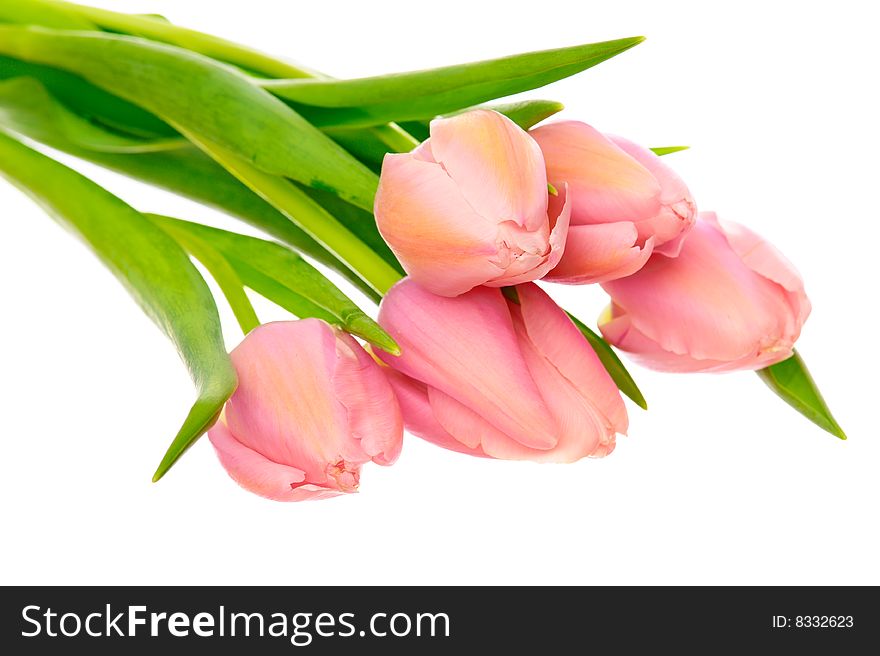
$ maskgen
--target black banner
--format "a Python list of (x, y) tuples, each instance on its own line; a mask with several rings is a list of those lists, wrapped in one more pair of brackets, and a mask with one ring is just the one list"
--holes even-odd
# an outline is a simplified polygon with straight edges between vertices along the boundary
[(362, 649), (383, 654), (448, 653), (458, 649), (491, 645), (493, 653), (543, 653), (550, 648), (582, 653), (603, 647), (630, 654), (648, 648), (672, 649), (674, 653), (714, 653), (719, 647), (749, 649), (824, 648), (851, 651), (877, 648), (880, 608), (874, 588), (810, 587), (669, 587), (572, 587), (568, 588), (526, 587), (463, 588), (459, 587), (136, 587), (21, 587), (2, 589), (0, 646), (5, 654), (61, 654), (80, 647), (90, 654), (119, 654), (131, 646), (160, 648), (163, 654), (191, 653), (193, 648), (213, 648), (224, 642), (261, 654), (333, 654), (345, 649)]

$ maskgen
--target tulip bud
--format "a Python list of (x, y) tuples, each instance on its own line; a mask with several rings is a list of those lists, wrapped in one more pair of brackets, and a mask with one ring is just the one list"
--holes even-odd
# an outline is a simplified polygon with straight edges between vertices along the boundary
[(223, 466), (241, 487), (262, 496), (282, 502), (323, 498), (357, 490), (361, 465), (370, 461), (383, 465), (391, 465), (401, 451), (402, 423), (399, 407), (382, 369), (352, 337), (315, 318), (298, 321), (265, 324), (252, 331), (230, 355), (239, 377), (239, 386), (226, 405), (222, 418), (208, 433)]
[(390, 289), (380, 307), (379, 322), (401, 346), (401, 356), (377, 353), (394, 371), (388, 375), (399, 401), (408, 431), (445, 448), (474, 455), (505, 459), (563, 462), (608, 454), (614, 447), (616, 434), (627, 431), (627, 415), (620, 394), (591, 347), (564, 313), (538, 286), (529, 283), (516, 286), (518, 302), (508, 299), (500, 290), (480, 287), (453, 299), (434, 295), (407, 278)]
[[(568, 203), (559, 201), (557, 210), (548, 217), (548, 186), (543, 156), (533, 138), (506, 117), (494, 111), (478, 110), (431, 122), (429, 139), (411, 153), (385, 155), (374, 210), (379, 230), (411, 278), (435, 294), (454, 297), (482, 284), (496, 288), (541, 278), (558, 263), (564, 247), (569, 215)], [(559, 187), (559, 194), (565, 195), (565, 187)]]
[(630, 275), (641, 268), (653, 252), (674, 257), (680, 252), (682, 241), (695, 221), (696, 207), (689, 191), (681, 179), (652, 152), (623, 138), (603, 135), (585, 123), (564, 120), (537, 128), (530, 132), (541, 148), (546, 162), (549, 182), (558, 188), (567, 183), (571, 207), (570, 225), (565, 251), (559, 264), (544, 278), (555, 282), (579, 284), (607, 281)]
[(703, 212), (676, 259), (653, 256), (642, 269), (632, 276), (602, 284), (613, 300), (600, 323), (600, 329), (609, 342), (628, 353), (638, 362), (653, 369), (677, 372), (722, 371), (763, 368), (788, 358), (811, 309), (801, 278), (795, 269), (773, 246), (751, 231), (737, 224), (718, 220), (714, 213)]

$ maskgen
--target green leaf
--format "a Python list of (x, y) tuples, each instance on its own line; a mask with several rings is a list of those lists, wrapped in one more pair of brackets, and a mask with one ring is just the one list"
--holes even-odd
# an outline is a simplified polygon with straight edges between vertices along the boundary
[(340, 128), (323, 128), (326, 134), (349, 152), (377, 175), (380, 173), (384, 158), (389, 151), (388, 146), (374, 135), (362, 129)]
[(430, 118), (495, 99), (540, 87), (580, 72), (619, 54), (643, 41), (643, 36), (523, 54), (498, 59), (428, 70), (348, 80), (319, 79), (261, 80), (264, 87), (292, 103), (315, 125), (363, 125)]
[[(509, 118), (523, 129), (528, 130), (535, 125), (564, 109), (564, 104), (555, 101), (543, 100), (525, 100), (509, 103), (498, 103), (468, 107), (444, 116), (453, 116), (479, 109), (486, 109), (499, 112)], [(430, 135), (430, 121), (413, 121), (403, 123), (401, 127), (422, 140), (427, 139)]]
[(135, 105), (91, 84), (82, 78), (69, 72), (0, 55), (0, 80), (10, 80), (21, 77), (30, 77), (40, 81), (49, 93), (71, 111), (83, 119), (121, 133), (144, 138), (180, 137), (169, 125), (154, 115)]
[(342, 260), (379, 294), (383, 294), (402, 277), (397, 270), (355, 235), (343, 224), (288, 179), (267, 173), (218, 143), (214, 143), (186, 131), (180, 126), (176, 126), (187, 138), (250, 188), (271, 204), (338, 258)]
[[(430, 135), (429, 128), (429, 120), (419, 121), (413, 120), (415, 121), (401, 121), (399, 125), (416, 139), (420, 141), (423, 141), (428, 139)], [(325, 128), (326, 130), (331, 128)]]
[[(231, 308), (242, 331), (245, 335), (261, 324), (244, 289), (244, 284), (226, 258), (220, 253), (206, 240), (191, 232), (181, 228), (170, 222), (158, 224), (168, 234), (183, 248), (199, 261), (207, 270), (220, 288)], [(145, 215), (152, 220), (155, 215)]]
[(656, 147), (651, 149), (656, 155), (661, 156), (683, 151), (687, 150), (691, 147), (687, 146), (668, 146), (666, 147)]
[(184, 251), (169, 236), (134, 209), (78, 173), (31, 149), (0, 132), (0, 173), (28, 194), (62, 225), (74, 231), (91, 249), (126, 287), (147, 314), (176, 345), (198, 389), (198, 397), (156, 472), (153, 480), (158, 480), (199, 436), (212, 425), (236, 385), (236, 375), (224, 346), (217, 309), (207, 285)]
[[(210, 246), (223, 256), (246, 285), (302, 318), (315, 317), (333, 323), (391, 353), (399, 354), (399, 349), (392, 338), (374, 321), (319, 272), (294, 252), (277, 243), (199, 224), (156, 215), (148, 216), (160, 226), (175, 235), (182, 233)], [(287, 291), (277, 294), (278, 286)], [(291, 293), (299, 298), (291, 298)]]
[(0, 23), (13, 23), (39, 25), (53, 28), (77, 30), (93, 30), (97, 27), (90, 21), (84, 17), (76, 14), (69, 10), (70, 5), (60, 2), (37, 0), (4, 0), (0, 5)]
[(0, 82), (0, 122), (7, 128), (41, 141), (61, 138), (79, 147), (97, 152), (116, 153), (144, 153), (178, 149), (188, 147), (188, 142), (180, 137), (143, 138), (110, 131), (83, 118), (67, 109), (52, 98), (44, 86), (34, 78), (23, 77)]
[(467, 108), (451, 114), (454, 115), (477, 109), (486, 109), (498, 112), (506, 116), (523, 129), (527, 130), (544, 120), (564, 109), (564, 105), (558, 101), (542, 100), (524, 100), (515, 102), (484, 105)]
[(316, 189), (300, 187), (306, 194), (334, 217), (378, 255), (396, 272), (398, 278), (406, 275), (403, 268), (380, 233), (373, 214), (357, 208), (333, 195)]
[(783, 400), (819, 427), (842, 440), (847, 440), (846, 435), (833, 416), (801, 357), (796, 350), (790, 358), (756, 372), (762, 381)]
[[(140, 152), (136, 154), (90, 150), (95, 143), (118, 137), (117, 133), (93, 124), (93, 131), (105, 131), (102, 137), (79, 138), (82, 133), (62, 128), (68, 122), (76, 122), (78, 116), (48, 93), (35, 92), (23, 97), (19, 78), (0, 83), (0, 116), (7, 118), (6, 128), (70, 154), (223, 211), (252, 225), (338, 272), (376, 302), (380, 299), (378, 293), (342, 262), (264, 200), (252, 192), (218, 164), (191, 145), (168, 152)], [(363, 221), (364, 215), (371, 219), (370, 215), (328, 193), (323, 193), (323, 200), (333, 199), (339, 208), (348, 208), (361, 215), (351, 220)], [(369, 233), (369, 227), (365, 221), (360, 232)], [(51, 118), (62, 114), (70, 115), (61, 120)], [(27, 106), (34, 106), (34, 112), (26, 112)], [(45, 103), (44, 107), (36, 106), (36, 100)], [(378, 234), (372, 221), (372, 229)]]
[(648, 406), (644, 397), (634, 380), (617, 355), (605, 340), (573, 315), (567, 312), (570, 319), (586, 338), (594, 350), (611, 377), (622, 393), (628, 397), (640, 407), (646, 410)]
[[(99, 87), (116, 94), (155, 114), (178, 129), (223, 147), (261, 171), (277, 176), (284, 176), (337, 194), (364, 209), (371, 210), (378, 180), (373, 173), (283, 102), (253, 84), (253, 80), (236, 69), (194, 52), (137, 38), (112, 34), (58, 31), (35, 27), (0, 26), (0, 53), (28, 61), (57, 67), (80, 75)], [(160, 22), (147, 20), (151, 24), (163, 26)]]
[[(233, 65), (243, 70), (267, 77), (298, 77), (319, 75), (310, 69), (274, 58), (254, 49), (208, 34), (159, 20), (154, 16), (121, 13), (99, 8), (67, 3), (57, 3), (63, 5), (66, 12), (79, 20), (86, 20), (104, 30), (137, 36), (187, 49)], [(41, 3), (49, 1), (54, 3), (58, 0), (36, 0)]]

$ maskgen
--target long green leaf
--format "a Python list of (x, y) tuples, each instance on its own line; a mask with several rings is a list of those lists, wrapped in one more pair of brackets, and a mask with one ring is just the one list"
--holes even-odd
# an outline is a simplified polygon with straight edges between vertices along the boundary
[(843, 440), (848, 438), (833, 416), (799, 353), (796, 350), (790, 358), (756, 372), (762, 381), (783, 400), (796, 410), (822, 429)]
[(486, 109), (498, 112), (506, 116), (526, 131), (538, 123), (563, 110), (565, 105), (556, 101), (536, 99), (525, 100), (507, 103), (496, 103), (466, 108), (452, 114), (454, 115), (477, 109)]
[[(260, 324), (258, 317), (244, 289), (244, 284), (236, 271), (226, 258), (213, 247), (210, 243), (189, 231), (181, 229), (171, 223), (160, 223), (159, 227), (163, 229), (183, 248), (199, 261), (207, 270), (217, 284), (227, 300), (242, 331), (246, 335)], [(155, 215), (147, 215), (150, 219)]]
[(405, 271), (379, 232), (375, 219), (372, 214), (343, 201), (334, 195), (319, 190), (300, 186), (303, 191), (378, 255), (396, 272), (398, 278), (405, 275)]
[(399, 272), (320, 205), (288, 179), (265, 172), (218, 143), (211, 142), (185, 130), (180, 126), (175, 126), (192, 142), (245, 184), (286, 216), (333, 254), (346, 263), (380, 294), (383, 294), (401, 278)]
[(36, 27), (0, 26), (0, 54), (60, 68), (81, 75), (94, 84), (148, 110), (173, 125), (230, 150), (253, 166), (269, 174), (288, 177), (312, 186), (328, 190), (365, 209), (371, 210), (378, 180), (373, 173), (283, 102), (256, 86), (250, 78), (236, 69), (194, 52), (138, 38), (111, 34), (52, 30)]
[(4, 0), (0, 5), (0, 22), (39, 25), (54, 28), (77, 30), (91, 30), (96, 29), (96, 25), (83, 16), (70, 11), (66, 3), (38, 0)]
[(262, 80), (263, 86), (279, 96), (293, 103), (314, 125), (362, 125), (429, 118), (543, 86), (590, 68), (640, 43), (644, 37), (635, 37), (625, 39), (529, 53), (491, 60), (435, 69), (348, 80), (318, 79)]
[(144, 153), (180, 149), (188, 146), (188, 142), (180, 137), (165, 137), (143, 138), (110, 131), (73, 113), (54, 100), (43, 85), (34, 78), (23, 77), (0, 82), (0, 123), (19, 132), (41, 141), (53, 139), (57, 136), (88, 150), (109, 153)]
[[(246, 187), (219, 165), (193, 146), (175, 149), (171, 152), (140, 152), (136, 154), (92, 150), (96, 142), (107, 142), (118, 138), (118, 134), (92, 124), (88, 131), (72, 130), (68, 126), (78, 124), (79, 117), (33, 80), (31, 84), (21, 84), (27, 77), (0, 82), (0, 112), (6, 128), (60, 150), (231, 214), (340, 273), (377, 303), (381, 296), (344, 263), (329, 252), (287, 218)], [(321, 195), (322, 202), (333, 199), (338, 207), (364, 213), (331, 194), (310, 190)], [(360, 228), (361, 232), (369, 232), (369, 224), (364, 221)], [(52, 120), (57, 116), (63, 116), (62, 120)], [(363, 222), (363, 214), (355, 218)], [(103, 136), (94, 135), (102, 130)]]
[(605, 340), (572, 314), (567, 312), (570, 319), (581, 332), (593, 348), (606, 370), (620, 390), (640, 407), (647, 410), (647, 402), (634, 380), (617, 355)]
[(0, 80), (10, 80), (15, 78), (28, 77), (39, 80), (49, 93), (71, 111), (83, 119), (108, 127), (117, 132), (143, 138), (170, 138), (179, 136), (169, 125), (151, 113), (90, 83), (78, 76), (63, 70), (23, 61), (12, 57), (0, 56)]
[(153, 14), (128, 14), (57, 0), (4, 0), (0, 7), (0, 22), (4, 22), (76, 30), (102, 30), (141, 37), (181, 47), (236, 66), (244, 70), (268, 77), (295, 77), (315, 75), (313, 71), (266, 55), (253, 49), (214, 36), (171, 24), (166, 18)]
[[(478, 109), (486, 109), (496, 111), (506, 116), (522, 128), (528, 130), (538, 123), (563, 110), (565, 105), (556, 101), (533, 99), (525, 100), (507, 103), (495, 103), (464, 108), (446, 116), (452, 116)], [(429, 129), (430, 121), (412, 121), (403, 123), (402, 127), (414, 136), (425, 141), (430, 135)]]
[(175, 344), (190, 372), (198, 390), (198, 397), (155, 474), (154, 480), (158, 480), (182, 454), (213, 422), (236, 386), (236, 376), (224, 346), (217, 309), (208, 287), (185, 253), (171, 238), (142, 215), (119, 199), (74, 171), (35, 151), (0, 131), (0, 172), (38, 202), (57, 221), (77, 234), (126, 287), (148, 315)]
[(271, 287), (268, 294), (261, 278), (250, 275), (254, 272), (279, 284), (323, 311), (321, 315), (309, 314), (310, 308), (291, 310), (300, 317), (315, 316), (333, 323), (389, 352), (399, 353), (399, 349), (391, 337), (373, 320), (319, 272), (294, 252), (277, 243), (199, 224), (156, 215), (149, 215), (159, 226), (175, 234), (183, 233), (209, 245), (224, 256), (247, 286), (273, 300)]

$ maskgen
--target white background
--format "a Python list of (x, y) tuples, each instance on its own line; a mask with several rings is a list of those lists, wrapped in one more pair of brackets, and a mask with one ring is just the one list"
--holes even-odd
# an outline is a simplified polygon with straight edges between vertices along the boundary
[[(693, 150), (668, 158), (690, 185), (701, 207), (748, 224), (775, 242), (801, 268), (815, 309), (798, 346), (851, 439), (844, 443), (820, 431), (775, 398), (753, 374), (675, 376), (633, 369), (652, 408), (647, 414), (630, 404), (631, 430), (609, 458), (562, 466), (472, 460), (409, 437), (397, 466), (364, 468), (361, 494), (319, 502), (279, 505), (240, 490), (221, 469), (207, 440), (201, 440), (158, 485), (149, 478), (192, 400), (192, 386), (173, 349), (90, 254), (12, 187), (0, 181), (0, 282), (2, 286), (0, 420), (2, 442), (0, 582), (139, 584), (547, 583), (612, 584), (878, 584), (880, 466), (877, 423), (878, 327), (878, 126), (876, 15), (870, 2), (551, 2), (216, 2), (102, 1), (100, 6), (164, 14), (177, 23), (221, 34), (341, 76), (356, 76), (469, 61), (517, 52), (643, 34), (650, 40), (600, 67), (532, 94), (565, 101), (569, 116), (650, 145), (690, 144)], [(83, 170), (137, 207), (245, 230), (232, 220), (84, 164)], [(605, 305), (600, 289), (548, 287), (553, 295), (590, 320)], [(230, 349), (241, 337), (226, 306), (221, 308)], [(261, 319), (284, 318), (284, 313), (261, 302)]]

